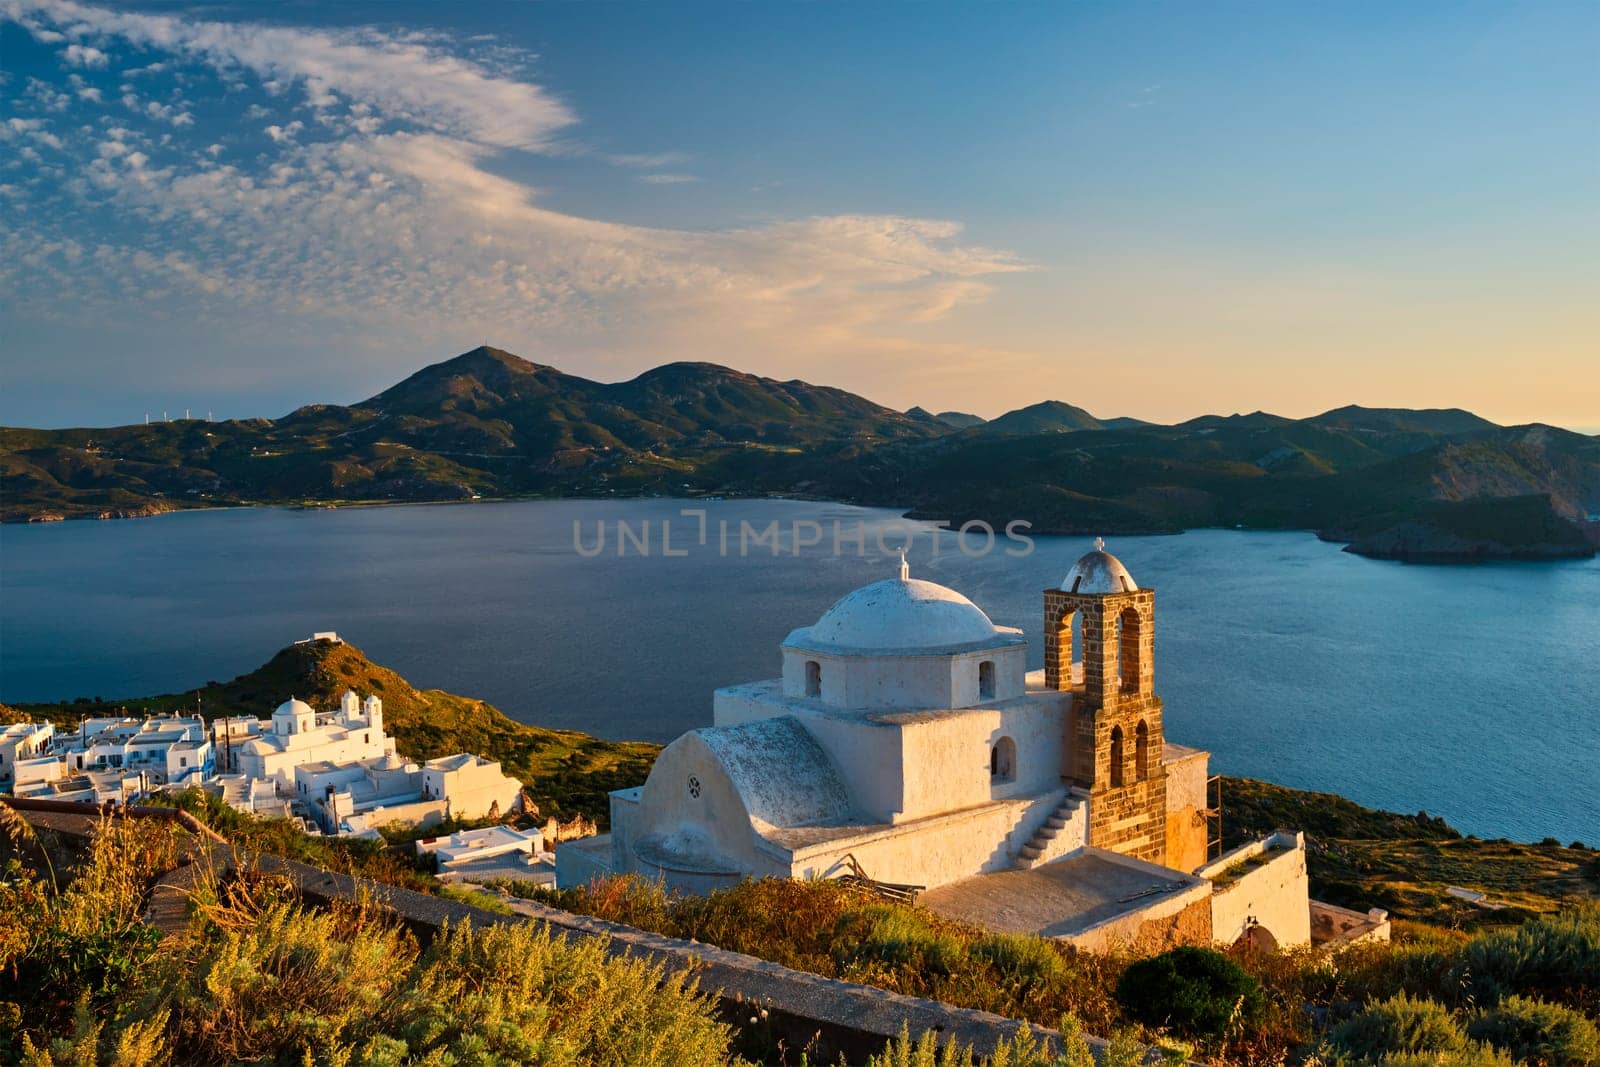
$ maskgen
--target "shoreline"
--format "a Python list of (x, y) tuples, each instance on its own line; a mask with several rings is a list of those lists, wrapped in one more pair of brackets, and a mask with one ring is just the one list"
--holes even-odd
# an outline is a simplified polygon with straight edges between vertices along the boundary
[[(674, 500), (689, 503), (701, 501), (795, 501), (894, 511), (910, 521), (925, 522), (930, 520), (914, 517), (917, 507), (864, 503), (830, 497), (789, 495), (742, 495), (735, 493), (722, 493), (696, 497), (631, 495), (579, 496), (522, 495), (430, 500), (346, 500), (185, 505), (140, 513), (0, 516), (0, 526), (41, 526), (67, 522), (148, 519), (205, 512), (269, 510), (316, 511), (379, 508), (460, 506), (495, 503)], [(1112, 527), (1089, 529), (1028, 529), (1029, 536), (1062, 537), (1110, 536), (1117, 537), (1173, 536), (1200, 530), (1233, 530), (1241, 532), (1304, 533), (1366, 559), (1424, 566), (1452, 567), (1512, 562), (1541, 564), (1594, 559), (1600, 554), (1600, 546), (1537, 545), (1512, 547), (1495, 543), (1455, 546), (1438, 550), (1407, 546), (1379, 549), (1345, 531), (1333, 531), (1302, 527), (1286, 527), (1206, 525), (1174, 530)]]

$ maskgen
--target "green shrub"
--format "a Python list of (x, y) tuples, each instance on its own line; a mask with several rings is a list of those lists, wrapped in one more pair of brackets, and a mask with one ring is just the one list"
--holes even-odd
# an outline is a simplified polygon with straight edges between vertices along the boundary
[(1427, 1055), (1462, 1051), (1468, 1047), (1467, 1037), (1449, 1009), (1435, 1002), (1401, 994), (1388, 1000), (1371, 1005), (1364, 1011), (1334, 1028), (1328, 1036), (1327, 1043), (1342, 1060), (1374, 1064), (1389, 1055)]
[(1459, 1049), (1439, 1052), (1417, 1053), (1393, 1053), (1382, 1058), (1378, 1063), (1378, 1067), (1518, 1067), (1516, 1061), (1504, 1051), (1480, 1043), (1470, 1042)]
[(160, 942), (139, 920), (152, 874), (177, 863), (167, 822), (106, 820), (66, 889), (57, 893), (16, 865), (0, 873), (0, 1060), (35, 1067), (159, 1067), (171, 1063), (323, 1063), (367, 1067), (458, 1063), (692, 1067), (728, 1063), (732, 1032), (716, 1018), (715, 1004), (684, 976), (671, 976), (643, 961), (610, 957), (600, 939), (569, 942), (522, 921), (443, 930), (425, 953), (391, 917), (365, 900), (308, 909), (286, 879), (243, 867), (226, 876), (202, 861), (188, 928)]
[(150, 1000), (172, 1004), (175, 1027), (186, 1049), (200, 1061), (218, 1063), (299, 1058), (299, 1054), (331, 1048), (364, 1031), (400, 987), (416, 958), (416, 945), (398, 930), (368, 918), (313, 911), (281, 899), (271, 899), (257, 912), (250, 885), (231, 898), (229, 905), (207, 909), (184, 945), (175, 949), (167, 973), (152, 985)]
[[(985, 1067), (1096, 1067), (1096, 1062), (1074, 1019), (1069, 1016), (1062, 1020), (1060, 1042), (1039, 1039), (1026, 1027), (1003, 1041), (980, 1061), (971, 1048), (952, 1041), (941, 1045), (933, 1031), (926, 1031), (914, 1042), (904, 1026), (899, 1037), (880, 1054), (869, 1058), (865, 1067), (977, 1067), (980, 1062)], [(1144, 1061), (1145, 1048), (1126, 1032), (1119, 1032), (1112, 1039), (1104, 1067), (1134, 1067)]]
[(425, 952), (404, 988), (384, 1012), (385, 1047), (404, 1052), (403, 1062), (444, 1063), (611, 1064), (644, 1067), (689, 1067), (727, 1063), (731, 1031), (715, 1019), (714, 1004), (681, 973), (666, 977), (661, 967), (631, 957), (607, 958), (607, 946), (597, 938), (568, 942), (528, 923), (506, 923), (480, 929), (464, 926), (447, 931)]
[(1470, 988), (1480, 1002), (1491, 1002), (1516, 994), (1566, 1004), (1590, 1015), (1600, 1015), (1600, 908), (1590, 906), (1532, 920), (1513, 930), (1495, 932), (1479, 938), (1467, 945), (1462, 962), (1461, 982)]
[(1494, 1007), (1475, 1016), (1467, 1025), (1468, 1036), (1506, 1050), (1518, 1060), (1539, 1067), (1590, 1067), (1600, 1063), (1600, 1031), (1593, 1022), (1571, 1008), (1513, 995), (1505, 998)]
[(927, 916), (915, 909), (887, 904), (872, 904), (852, 910), (841, 917), (836, 932), (836, 954), (841, 966), (877, 964), (926, 975), (948, 976), (959, 970), (966, 957), (966, 950), (960, 939), (949, 933), (936, 931)]
[(971, 947), (971, 956), (986, 963), (997, 972), (1003, 981), (1014, 986), (1031, 986), (1057, 981), (1064, 977), (1067, 970), (1065, 962), (1053, 944), (1040, 937), (1010, 934), (993, 934), (980, 938)]
[(1170, 1028), (1186, 1036), (1215, 1037), (1261, 1016), (1265, 1005), (1260, 983), (1224, 954), (1213, 949), (1184, 946), (1129, 965), (1117, 985), (1117, 999), (1129, 1017), (1151, 1027)]

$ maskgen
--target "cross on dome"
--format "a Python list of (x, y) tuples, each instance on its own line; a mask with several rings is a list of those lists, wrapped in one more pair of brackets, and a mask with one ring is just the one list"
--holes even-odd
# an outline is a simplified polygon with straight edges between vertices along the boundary
[(899, 580), (904, 581), (909, 581), (909, 568), (905, 549), (901, 549), (899, 555)]
[(1094, 542), (1095, 550), (1104, 552), (1105, 548), (1105, 542), (1103, 537), (1099, 537), (1097, 536)]

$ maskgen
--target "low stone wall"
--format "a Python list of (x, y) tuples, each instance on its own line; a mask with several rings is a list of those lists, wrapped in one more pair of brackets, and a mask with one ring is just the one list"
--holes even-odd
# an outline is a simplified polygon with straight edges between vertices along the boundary
[[(197, 847), (190, 861), (157, 882), (144, 919), (169, 937), (187, 928), (190, 893), (199, 877), (247, 861), (263, 871), (287, 876), (305, 899), (317, 905), (362, 898), (387, 908), (426, 944), (447, 924), (537, 922), (561, 937), (603, 939), (608, 954), (648, 959), (671, 973), (688, 971), (703, 989), (714, 991), (725, 1020), (745, 1028), (760, 1009), (769, 1012), (763, 1025), (772, 1039), (793, 1050), (808, 1049), (811, 1062), (834, 1063), (842, 1056), (855, 1063), (879, 1051), (905, 1027), (915, 1037), (931, 1030), (943, 1041), (957, 1041), (984, 1054), (1029, 1024), (997, 1015), (818, 976), (701, 943), (678, 940), (528, 902), (519, 902), (526, 915), (504, 916), (445, 899), (347, 876), (274, 856), (243, 857), (202, 827), (206, 844)], [(61, 805), (77, 815), (43, 814), (61, 834), (88, 834), (99, 811), (91, 805)], [(178, 818), (172, 808), (126, 812)], [(1103, 1056), (1106, 1042), (1092, 1037), (1089, 1042), (1098, 1059)], [(1030, 1027), (1039, 1036), (1054, 1036), (1054, 1030)]]
[(1386, 943), (1391, 940), (1391, 925), (1388, 912), (1383, 909), (1374, 908), (1364, 913), (1314, 899), (1309, 902), (1312, 943), (1323, 948), (1335, 948), (1360, 942), (1375, 942)]

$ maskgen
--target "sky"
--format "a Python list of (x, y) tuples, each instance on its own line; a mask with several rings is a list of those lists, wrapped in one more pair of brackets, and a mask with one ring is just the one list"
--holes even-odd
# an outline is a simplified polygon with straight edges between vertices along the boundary
[(0, 0), (0, 424), (108, 426), (168, 415), (278, 416), (306, 402), (352, 403), (484, 341), (573, 374), (618, 381), (670, 360), (708, 360), (766, 376), (842, 386), (886, 405), (995, 414), (1047, 398), (1158, 421), (1257, 409), (1301, 417), (1346, 404), (1467, 408), (1501, 422), (1600, 427), (1600, 2), (1367, 2), (698, 4), (315, 2), (97, 5), (66, 0)]

